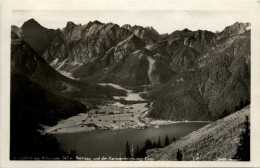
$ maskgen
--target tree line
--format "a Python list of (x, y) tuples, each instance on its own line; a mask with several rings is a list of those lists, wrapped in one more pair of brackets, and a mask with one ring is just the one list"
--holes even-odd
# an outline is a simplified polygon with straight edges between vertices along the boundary
[[(160, 136), (159, 136), (157, 141), (152, 142), (149, 138), (145, 140), (144, 145), (140, 147), (137, 144), (135, 148), (132, 145), (132, 148), (130, 148), (130, 145), (128, 141), (126, 142), (125, 149), (125, 157), (131, 159), (129, 158), (138, 159), (143, 159), (148, 156), (147, 155), (146, 153), (148, 149), (161, 148), (168, 146), (170, 144), (170, 140), (167, 134), (166, 134), (164, 139), (164, 143), (161, 142), (161, 140)], [(182, 160), (182, 153), (180, 149), (178, 149), (177, 156), (177, 160)], [(171, 141), (171, 142), (175, 142), (176, 140), (177, 139), (173, 137)]]
[(244, 100), (241, 96), (239, 104), (235, 106), (235, 107), (234, 111), (232, 111), (225, 109), (224, 110), (219, 116), (218, 119), (221, 119), (227, 116), (236, 111), (238, 111), (242, 109), (250, 104), (250, 100)]

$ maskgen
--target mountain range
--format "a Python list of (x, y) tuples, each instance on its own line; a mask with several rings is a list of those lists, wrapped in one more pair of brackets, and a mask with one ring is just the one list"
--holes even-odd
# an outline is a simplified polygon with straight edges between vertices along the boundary
[[(68, 22), (65, 28), (55, 30), (45, 28), (33, 19), (29, 19), (20, 28), (12, 26), (13, 33), (22, 41), (23, 48), (38, 56), (30, 59), (37, 59), (37, 65), (44, 61), (44, 65), (31, 72), (19, 69), (19, 62), (13, 60), (17, 60), (16, 53), (21, 53), (19, 47), (12, 49), (12, 64), (15, 62), (14, 71), (18, 71), (28, 75), (33, 72), (31, 78), (42, 86), (53, 91), (59, 89), (77, 88), (88, 87), (87, 91), (92, 91), (96, 83), (104, 82), (118, 84), (127, 87), (136, 88), (140, 86), (147, 86), (147, 92), (141, 95), (149, 100), (151, 109), (149, 114), (151, 118), (181, 120), (214, 120), (219, 118), (225, 110), (229, 113), (234, 112), (241, 102), (247, 104), (250, 100), (250, 23), (241, 23), (237, 22), (218, 33), (204, 30), (193, 31), (186, 29), (175, 31), (169, 34), (159, 34), (153, 27), (147, 27), (126, 25), (120, 26), (113, 23), (102, 23), (98, 21), (90, 22), (84, 25), (77, 25), (72, 22)], [(36, 63), (32, 63), (25, 66), (35, 67)], [(101, 92), (95, 92), (91, 95), (99, 96)], [(42, 72), (47, 78), (37, 75)]]

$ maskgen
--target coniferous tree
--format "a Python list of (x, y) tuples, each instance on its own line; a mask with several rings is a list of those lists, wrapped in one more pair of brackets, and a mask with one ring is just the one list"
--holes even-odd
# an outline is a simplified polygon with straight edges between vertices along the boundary
[(176, 158), (177, 158), (178, 161), (182, 161), (183, 157), (182, 153), (180, 149), (178, 149)]
[(125, 148), (125, 157), (127, 158), (131, 158), (131, 154), (129, 144), (127, 140)]
[(76, 160), (76, 155), (77, 157), (75, 146), (74, 148), (70, 150), (70, 158), (74, 160)]
[(140, 152), (140, 156), (141, 158), (145, 158), (146, 156), (146, 151), (144, 147), (141, 147)]
[(175, 142), (176, 140), (175, 136), (174, 138), (173, 136), (172, 141)]
[(165, 146), (168, 146), (170, 144), (169, 141), (168, 135), (166, 133), (165, 142)]
[(145, 153), (147, 149), (152, 149), (153, 148), (152, 141), (151, 143), (150, 139), (147, 139), (145, 142), (145, 143), (144, 147)]
[(134, 153), (134, 158), (140, 158), (140, 154), (139, 147), (137, 144), (137, 146)]
[(157, 148), (157, 143), (155, 142), (152, 143), (152, 148)]
[(159, 135), (157, 147), (160, 148), (162, 147), (161, 142), (160, 136)]
[(239, 145), (238, 143), (236, 154), (231, 158), (241, 161), (250, 161), (250, 127), (249, 118), (247, 115), (244, 123), (244, 132), (243, 130), (240, 136), (240, 138)]
[(143, 147), (143, 145), (140, 149), (140, 156), (139, 154), (140, 158), (144, 158)]

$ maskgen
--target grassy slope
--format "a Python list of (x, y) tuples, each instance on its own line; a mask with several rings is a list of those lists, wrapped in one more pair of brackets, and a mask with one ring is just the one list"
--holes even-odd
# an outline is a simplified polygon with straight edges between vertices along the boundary
[(207, 161), (218, 160), (218, 158), (223, 158), (230, 159), (235, 154), (237, 146), (238, 140), (240, 134), (243, 129), (243, 124), (246, 115), (250, 115), (250, 105), (241, 110), (215, 122), (205, 126), (202, 128), (180, 139), (173, 143), (169, 146), (164, 148), (151, 150), (147, 152), (149, 158), (153, 158), (155, 160), (176, 160), (176, 154), (178, 148), (182, 150), (183, 156), (183, 160), (189, 161), (194, 160), (200, 160)]

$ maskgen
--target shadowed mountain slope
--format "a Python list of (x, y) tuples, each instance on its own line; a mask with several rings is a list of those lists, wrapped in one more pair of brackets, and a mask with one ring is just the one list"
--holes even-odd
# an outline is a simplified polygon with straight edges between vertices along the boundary
[[(36, 130), (41, 129), (38, 124), (42, 124), (51, 126), (56, 124), (58, 120), (67, 118), (71, 116), (75, 115), (79, 113), (83, 113), (87, 111), (86, 106), (75, 100), (55, 95), (34, 82), (33, 82), (26, 77), (20, 74), (12, 73), (11, 76), (11, 118), (10, 122), (11, 126), (10, 131), (11, 135), (10, 148), (10, 159), (17, 159), (30, 156), (41, 156), (48, 153), (48, 157), (53, 156), (53, 157), (59, 153), (57, 141), (52, 140), (48, 139), (43, 142), (43, 137)], [(43, 147), (47, 142), (48, 142), (47, 146)]]

